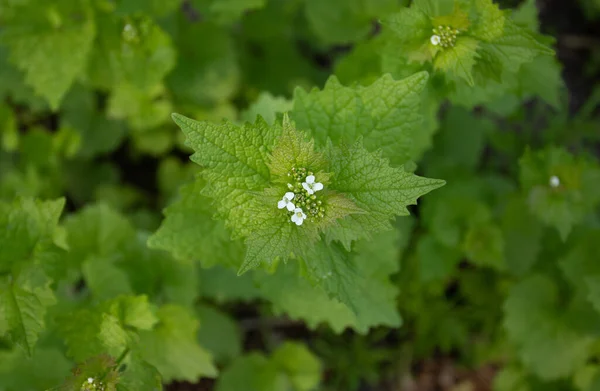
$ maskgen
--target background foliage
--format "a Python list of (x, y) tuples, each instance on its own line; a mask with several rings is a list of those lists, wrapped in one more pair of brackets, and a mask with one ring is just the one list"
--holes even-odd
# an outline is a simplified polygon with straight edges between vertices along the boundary
[[(500, 1), (500, 10), (486, 0), (456, 0), (472, 11), (467, 16), (443, 9), (454, 1), (340, 0), (0, 0), (0, 391), (85, 390), (88, 377), (119, 390), (186, 389), (243, 390), (284, 390), (433, 389), (517, 391), (555, 390), (590, 391), (600, 390), (600, 267), (598, 261), (600, 185), (598, 104), (600, 100), (600, 2)], [(189, 155), (205, 148), (188, 133), (189, 142), (170, 117), (173, 111), (206, 123), (207, 132), (218, 132), (218, 126), (244, 130), (243, 136), (280, 122), (284, 112), (315, 140), (316, 148), (326, 148), (328, 139), (351, 145), (360, 138), (364, 147), (345, 151), (357, 161), (379, 164), (371, 175), (394, 184), (400, 169), (448, 182), (410, 209), (412, 216), (398, 217), (391, 230), (351, 244), (315, 247), (320, 253), (345, 254), (344, 262), (331, 279), (296, 262), (235, 275), (246, 254), (244, 242), (230, 239), (230, 233), (253, 229), (213, 218), (214, 207), (203, 187), (217, 182), (221, 172), (210, 172), (210, 154), (193, 155), (207, 170), (189, 161)], [(429, 47), (430, 20), (459, 26), (467, 17), (471, 35), (458, 38), (453, 52), (437, 52)], [(386, 222), (410, 201), (392, 210), (386, 202), (369, 210)], [(363, 221), (353, 233), (389, 228)], [(229, 202), (227, 182), (212, 194)], [(372, 157), (375, 149), (390, 161)]]

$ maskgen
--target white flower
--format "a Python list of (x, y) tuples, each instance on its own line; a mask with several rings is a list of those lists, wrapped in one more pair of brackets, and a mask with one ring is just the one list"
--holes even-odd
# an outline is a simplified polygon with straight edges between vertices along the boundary
[(432, 35), (430, 39), (431, 43), (436, 46), (440, 44), (441, 40), (440, 36), (436, 35)]
[(302, 183), (303, 188), (306, 190), (309, 195), (311, 195), (315, 193), (315, 192), (323, 189), (323, 184), (318, 182), (315, 183), (315, 177), (314, 175), (310, 175), (306, 177), (306, 181)]
[(91, 384), (94, 382), (94, 379), (90, 377), (87, 379), (87, 381), (90, 385)]
[(292, 211), (295, 209), (295, 205), (290, 201), (296, 196), (293, 192), (286, 192), (282, 199), (282, 200), (279, 201), (277, 205), (279, 209), (287, 208), (288, 211)]
[(550, 179), (549, 183), (551, 187), (555, 188), (559, 186), (560, 186), (560, 179), (556, 176), (552, 176)]
[(295, 223), (297, 226), (302, 225), (303, 221), (305, 220), (307, 216), (306, 216), (301, 208), (296, 208), (294, 211), (294, 213), (291, 218), (291, 221)]

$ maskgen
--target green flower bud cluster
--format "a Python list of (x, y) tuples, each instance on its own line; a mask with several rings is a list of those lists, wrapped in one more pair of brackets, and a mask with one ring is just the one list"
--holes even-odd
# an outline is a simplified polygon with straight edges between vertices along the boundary
[(288, 189), (294, 193), (294, 199), (293, 197), (294, 205), (298, 208), (302, 208), (307, 215), (310, 221), (318, 218), (324, 218), (326, 210), (321, 200), (319, 200), (316, 193), (311, 194), (303, 187), (302, 183), (305, 182), (308, 176), (314, 176), (313, 172), (309, 171), (305, 168), (294, 168), (288, 173), (288, 177), (294, 178), (294, 183), (288, 183)]
[(439, 26), (433, 29), (434, 37), (436, 36), (439, 37), (439, 45), (443, 48), (454, 47), (458, 35), (460, 31), (449, 26)]
[(298, 168), (293, 167), (291, 171), (291, 172), (288, 173), (288, 177), (293, 177), (294, 181), (299, 183), (301, 189), (301, 187), (300, 183), (305, 180), (306, 176), (308, 175), (312, 175), (311, 171), (307, 173), (307, 169), (305, 168)]

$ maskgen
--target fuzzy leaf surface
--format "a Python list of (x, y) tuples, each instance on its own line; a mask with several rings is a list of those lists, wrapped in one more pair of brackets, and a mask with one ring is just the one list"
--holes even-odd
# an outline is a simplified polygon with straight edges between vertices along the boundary
[(579, 331), (571, 326), (578, 315), (560, 306), (557, 286), (547, 277), (540, 275), (535, 275), (522, 281), (512, 288), (504, 306), (505, 316), (504, 324), (509, 336), (518, 345), (520, 358), (536, 374), (543, 379), (550, 380), (568, 376), (583, 364), (587, 358), (591, 347), (594, 342), (594, 338)]
[(309, 93), (299, 88), (295, 90), (292, 116), (298, 129), (308, 132), (322, 148), (330, 138), (335, 144), (352, 144), (362, 136), (366, 150), (372, 151), (381, 148), (385, 156), (391, 160), (393, 164), (401, 164), (410, 159), (415, 134), (419, 132), (422, 119), (420, 112), (421, 95), (429, 78), (426, 72), (421, 72), (402, 80), (395, 80), (389, 75), (383, 76), (369, 86), (347, 87), (340, 84), (337, 78), (332, 76), (322, 90), (312, 89)]
[(202, 175), (208, 185), (202, 193), (220, 202), (215, 205), (219, 217), (226, 219), (226, 225), (233, 230), (235, 234), (247, 233), (243, 226), (252, 218), (244, 206), (253, 198), (249, 191), (260, 191), (270, 184), (270, 173), (267, 164), (268, 159), (269, 147), (274, 145), (278, 133), (276, 128), (271, 127), (260, 117), (255, 124), (246, 123), (242, 128), (227, 122), (217, 125), (206, 122), (199, 122), (174, 113), (173, 119), (186, 135), (187, 143), (195, 152), (190, 159), (203, 167)]
[(390, 220), (396, 216), (405, 216), (409, 214), (407, 207), (416, 204), (417, 198), (445, 184), (444, 180), (439, 180), (420, 177), (406, 171), (402, 168), (394, 168), (389, 166), (389, 162), (379, 153), (368, 153), (358, 142), (331, 156), (331, 170), (335, 175), (332, 180), (332, 186), (337, 190), (348, 196), (357, 206), (367, 213), (361, 214), (353, 214), (342, 219), (337, 227), (333, 227), (327, 234), (328, 240), (340, 240), (348, 250), (352, 241), (361, 238), (368, 238), (374, 233), (390, 229)]
[[(36, 0), (35, 5), (29, 4), (23, 5), (19, 11), (14, 13), (15, 17), (8, 20), (4, 30), (0, 36), (0, 40), (9, 47), (11, 61), (20, 69), (25, 72), (26, 83), (33, 87), (34, 91), (48, 101), (52, 109), (58, 109), (62, 99), (73, 83), (85, 68), (92, 46), (95, 35), (95, 26), (91, 18), (91, 11), (87, 2), (72, 2), (68, 0), (61, 0), (50, 3), (44, 1)], [(80, 17), (72, 17), (74, 13)]]
[(140, 332), (140, 338), (139, 349), (141, 357), (146, 361), (158, 369), (165, 382), (176, 380), (182, 380), (194, 382), (203, 377), (213, 377), (217, 376), (217, 370), (212, 361), (211, 355), (198, 344), (196, 333), (200, 323), (185, 308), (170, 304), (166, 304), (158, 310), (159, 324), (153, 330)]

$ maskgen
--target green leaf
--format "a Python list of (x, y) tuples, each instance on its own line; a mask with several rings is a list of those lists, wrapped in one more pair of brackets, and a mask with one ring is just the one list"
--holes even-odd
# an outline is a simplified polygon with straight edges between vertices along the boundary
[(428, 282), (447, 279), (452, 273), (459, 262), (461, 254), (454, 248), (446, 246), (438, 241), (431, 235), (422, 236), (417, 245), (416, 256), (419, 261), (419, 274), (421, 282)]
[(132, 355), (126, 363), (125, 371), (120, 374), (119, 382), (116, 387), (116, 391), (135, 391), (139, 390), (158, 391), (163, 391), (162, 379), (157, 369), (141, 359), (136, 355)]
[(530, 62), (540, 55), (553, 55), (554, 51), (538, 41), (526, 30), (509, 19), (505, 20), (504, 32), (502, 36), (490, 42), (482, 42), (480, 48), (501, 63), (504, 70), (509, 73), (517, 72), (522, 64)]
[[(311, 329), (315, 329), (322, 323), (326, 323), (334, 332), (339, 333), (352, 326), (359, 328), (355, 314), (347, 305), (334, 298), (330, 297), (329, 293), (320, 285), (313, 284), (307, 279), (300, 276), (300, 268), (296, 262), (289, 262), (288, 264), (279, 266), (275, 274), (271, 275), (264, 272), (257, 272), (254, 278), (263, 296), (270, 301), (275, 314), (286, 314), (289, 318), (303, 320)], [(360, 328), (363, 332), (368, 329)]]
[(223, 373), (219, 378), (216, 387), (216, 391), (275, 391), (279, 390), (308, 391), (315, 389), (319, 384), (321, 376), (321, 365), (318, 359), (307, 349), (303, 345), (287, 342), (280, 346), (273, 354), (272, 358), (268, 358), (258, 353), (252, 353), (237, 358)]
[(32, 357), (28, 357), (21, 349), (3, 350), (0, 354), (0, 384), (7, 390), (44, 390), (61, 383), (69, 374), (72, 364), (58, 348), (51, 348), (39, 346), (35, 350)]
[(68, 234), (70, 246), (69, 257), (73, 263), (78, 264), (82, 263), (91, 255), (112, 259), (120, 257), (125, 250), (135, 239), (136, 232), (130, 222), (123, 216), (105, 204), (95, 204), (84, 208), (76, 214), (70, 216), (65, 220), (65, 224)]
[(294, 107), (292, 115), (298, 129), (306, 131), (314, 138), (317, 145), (323, 147), (329, 138), (336, 144), (352, 144), (362, 136), (365, 148), (370, 151), (382, 149), (385, 156), (391, 160), (393, 164), (403, 164), (412, 157), (414, 139), (419, 131), (422, 119), (420, 113), (421, 95), (428, 79), (427, 73), (421, 72), (402, 80), (396, 81), (389, 75), (385, 75), (369, 86), (346, 87), (341, 85), (333, 75), (322, 90), (313, 89), (309, 93), (297, 87), (294, 96)]
[(567, 278), (575, 288), (582, 296), (587, 298), (597, 311), (600, 312), (600, 268), (597, 262), (597, 246), (600, 235), (600, 231), (590, 229), (581, 237), (569, 251), (559, 262), (561, 268)]
[(273, 124), (275, 121), (277, 113), (284, 113), (293, 109), (293, 102), (281, 96), (274, 96), (268, 92), (262, 92), (259, 96), (241, 115), (242, 121), (255, 122), (258, 115), (262, 116), (268, 124)]
[(60, 231), (58, 227), (58, 221), (65, 204), (65, 199), (59, 199), (52, 201), (41, 201), (28, 198), (17, 198), (11, 203), (0, 202), (0, 271), (9, 272), (13, 267), (42, 256), (44, 252), (50, 251), (49, 245), (56, 244), (65, 247), (60, 238)]
[(227, 314), (213, 307), (206, 305), (201, 305), (196, 309), (201, 322), (198, 334), (198, 339), (201, 345), (209, 351), (218, 363), (227, 362), (239, 356), (242, 350), (242, 338), (241, 331), (236, 321)]
[(319, 39), (325, 44), (345, 44), (360, 40), (365, 37), (371, 32), (373, 21), (397, 9), (397, 3), (393, 0), (333, 0), (326, 2), (315, 0), (306, 0), (305, 9), (306, 17), (311, 28)]
[(97, 336), (104, 346), (106, 351), (113, 357), (116, 357), (126, 350), (131, 343), (131, 337), (124, 328), (124, 326), (116, 316), (106, 313), (102, 313), (100, 318), (99, 331)]
[(239, 20), (242, 15), (247, 12), (255, 11), (265, 6), (267, 2), (266, 0), (192, 0), (192, 4), (197, 7), (199, 12), (210, 20), (223, 24), (231, 23)]
[(158, 319), (156, 315), (153, 307), (148, 301), (148, 297), (144, 295), (138, 296), (122, 296), (114, 300), (110, 301), (107, 305), (111, 314), (119, 319), (121, 324), (141, 330), (150, 330), (158, 323)]
[(588, 213), (592, 212), (600, 202), (600, 188), (597, 184), (600, 180), (600, 167), (597, 161), (584, 156), (578, 157), (573, 156), (563, 148), (549, 147), (543, 150), (534, 152), (528, 150), (520, 160), (520, 177), (522, 186), (527, 195), (530, 210), (543, 222), (547, 225), (555, 227), (559, 232), (563, 241), (567, 238), (573, 226), (581, 222)]
[(103, 15), (98, 20), (98, 38), (94, 45), (88, 68), (89, 77), (94, 85), (103, 89), (112, 89), (120, 91), (123, 85), (129, 86), (131, 90), (139, 91), (141, 96), (153, 90), (174, 67), (176, 62), (176, 52), (172, 44), (170, 36), (149, 17), (128, 18), (126, 23), (117, 18)]
[(478, 265), (491, 267), (500, 270), (505, 270), (506, 266), (504, 256), (504, 252), (505, 244), (501, 229), (496, 224), (489, 222), (472, 222), (466, 232), (463, 244), (464, 251), (469, 260)]
[(116, 0), (116, 6), (115, 13), (120, 14), (149, 14), (154, 16), (161, 17), (174, 12), (180, 4), (179, 0)]
[[(340, 333), (346, 328), (350, 327), (361, 333), (365, 333), (372, 327), (380, 325), (399, 326), (401, 321), (396, 308), (397, 287), (390, 283), (390, 276), (398, 271), (399, 259), (398, 243), (399, 239), (398, 230), (392, 230), (377, 236), (371, 241), (360, 241), (356, 243), (353, 253), (349, 254), (338, 246), (326, 245), (322, 242), (318, 243), (313, 252), (305, 257), (305, 264), (301, 266), (295, 264), (279, 265), (276, 275), (257, 274), (255, 278), (262, 293), (272, 304), (276, 313), (284, 313), (294, 319), (303, 319), (312, 329), (323, 323), (327, 323), (335, 332)], [(307, 279), (299, 276), (298, 269), (306, 275)]]
[(164, 124), (168, 121), (168, 116), (172, 109), (172, 104), (165, 95), (165, 91), (163, 85), (157, 85), (149, 91), (145, 91), (127, 83), (121, 83), (114, 87), (108, 103), (108, 117), (112, 119), (118, 119), (127, 120), (129, 124), (134, 130), (141, 131), (147, 131)]
[(432, 53), (429, 49), (429, 41), (432, 34), (433, 25), (431, 20), (426, 14), (415, 7), (401, 9), (400, 12), (394, 14), (384, 20), (384, 26), (388, 26), (395, 34), (397, 44), (401, 47), (406, 49), (408, 58), (417, 61), (423, 61), (432, 59)]
[(504, 239), (504, 252), (506, 259), (506, 263), (510, 271), (518, 275), (523, 275), (530, 270), (537, 260), (542, 247), (542, 242), (543, 226), (531, 213), (525, 200), (519, 197), (513, 197), (508, 203), (505, 208), (502, 219), (502, 228)]
[(541, 275), (535, 275), (524, 280), (512, 288), (504, 306), (505, 314), (504, 324), (510, 338), (519, 347), (519, 355), (527, 367), (544, 380), (552, 380), (571, 375), (574, 371), (585, 363), (595, 340), (592, 336), (584, 334), (573, 326), (577, 313), (570, 313), (568, 308), (564, 308), (560, 304), (558, 289), (552, 281)]
[(473, 68), (478, 58), (477, 50), (478, 44), (478, 40), (468, 37), (459, 37), (453, 47), (445, 48), (438, 53), (434, 61), (434, 67), (455, 77), (464, 79), (472, 87), (475, 83), (472, 73)]
[(4, 98), (9, 96), (17, 103), (31, 106), (31, 110), (38, 111), (47, 110), (48, 105), (44, 99), (36, 95), (33, 89), (26, 84), (25, 83), (22, 72), (10, 63), (9, 58), (8, 50), (3, 44), (0, 48), (0, 95)]
[(276, 128), (271, 128), (260, 117), (254, 125), (248, 123), (241, 127), (228, 123), (217, 125), (206, 122), (195, 121), (175, 113), (173, 119), (185, 134), (187, 139), (186, 144), (193, 148), (195, 152), (190, 158), (196, 163), (203, 167), (202, 175), (209, 185), (203, 189), (203, 194), (219, 201), (215, 206), (218, 217), (225, 218), (227, 226), (234, 230), (234, 234), (239, 235), (252, 218), (244, 207), (252, 198), (250, 191), (262, 190), (269, 185), (270, 173), (267, 164), (269, 148), (275, 144), (275, 140), (278, 134)]
[(328, 244), (323, 240), (313, 247), (312, 251), (302, 254), (307, 276), (312, 283), (321, 285), (327, 293), (349, 307), (356, 316), (356, 329), (364, 333), (372, 325), (384, 325), (392, 327), (398, 327), (401, 321), (396, 309), (395, 298), (398, 292), (396, 288), (388, 280), (390, 272), (382, 276), (374, 275), (373, 270), (365, 269), (364, 262), (370, 262), (374, 265), (383, 266), (380, 262), (375, 262), (367, 256), (363, 258), (359, 255), (355, 259), (339, 245)]
[(281, 384), (278, 380), (277, 372), (273, 365), (261, 353), (252, 353), (238, 357), (230, 366), (226, 368), (218, 379), (215, 387), (215, 391), (276, 391), (281, 389), (287, 385), (285, 383)]
[(484, 150), (487, 135), (495, 129), (495, 125), (491, 120), (477, 116), (470, 111), (459, 107), (451, 107), (444, 116), (442, 124), (435, 137), (433, 150), (428, 154), (425, 163), (425, 174), (444, 177), (457, 174), (457, 172), (472, 172), (476, 170)]
[(39, 0), (17, 7), (13, 17), (6, 21), (0, 40), (9, 47), (11, 61), (25, 73), (26, 83), (33, 87), (34, 91), (48, 101), (52, 109), (57, 110), (65, 94), (86, 66), (95, 35), (95, 27), (91, 17), (91, 11), (87, 1), (77, 2), (61, 0), (50, 3)]
[(349, 215), (341, 220), (338, 226), (333, 228), (326, 233), (328, 240), (340, 240), (348, 250), (352, 241), (361, 238), (368, 238), (375, 233), (390, 229), (390, 219), (396, 216), (403, 216), (410, 215), (406, 206), (416, 204), (417, 198), (431, 191), (444, 185), (445, 181), (419, 177), (401, 168), (390, 167), (387, 159), (383, 158), (380, 153), (368, 153), (358, 141), (351, 146), (344, 148), (338, 153), (332, 153), (331, 160), (331, 172), (335, 173), (331, 186), (348, 197), (366, 213)]
[(79, 363), (98, 355), (107, 354), (113, 357), (119, 357), (123, 352), (137, 344), (136, 332), (151, 330), (158, 320), (153, 308), (148, 302), (147, 296), (122, 296), (112, 300), (106, 301), (95, 307), (82, 308), (68, 313), (60, 314), (57, 320), (59, 333), (63, 338), (68, 349), (67, 354)]
[(507, 367), (500, 371), (494, 380), (493, 385), (495, 391), (531, 391), (531, 390), (527, 381), (527, 378), (523, 371), (511, 367)]
[(450, 15), (455, 10), (457, 3), (453, 0), (414, 0), (411, 7), (417, 9), (431, 17)]
[(240, 242), (231, 242), (230, 237), (222, 222), (213, 220), (213, 209), (210, 199), (200, 193), (205, 186), (205, 182), (198, 177), (194, 182), (182, 186), (179, 191), (179, 198), (164, 211), (165, 217), (160, 227), (148, 240), (148, 245), (152, 248), (165, 250), (171, 252), (175, 258), (185, 262), (199, 261), (203, 267), (208, 268), (218, 264), (239, 267), (243, 258), (243, 250)]
[(111, 152), (119, 146), (126, 134), (127, 130), (124, 124), (120, 122), (108, 119), (103, 112), (98, 111), (96, 107), (97, 103), (95, 94), (79, 85), (75, 85), (66, 96), (61, 109), (61, 126), (68, 128), (73, 128), (80, 138), (80, 143), (77, 155), (84, 158), (90, 158), (102, 154)]
[(57, 319), (58, 323), (59, 334), (63, 339), (67, 348), (67, 355), (76, 361), (81, 362), (98, 355), (106, 353), (106, 349), (103, 343), (99, 338), (100, 326), (102, 319), (102, 312), (85, 309), (74, 311)]
[(539, 32), (539, 26), (540, 24), (538, 16), (538, 10), (537, 5), (535, 0), (525, 0), (520, 6), (511, 13), (511, 17), (514, 22), (521, 26), (529, 29), (534, 32)]
[[(214, 112), (214, 105), (230, 100), (238, 91), (240, 80), (240, 71), (238, 47), (230, 31), (208, 22), (198, 23), (190, 23), (181, 17), (174, 35), (179, 58), (185, 58), (185, 61), (178, 61), (176, 66), (167, 78), (169, 89), (175, 96), (177, 103), (198, 105), (210, 107), (210, 114), (214, 115), (219, 114), (215, 120), (220, 120), (226, 116)], [(261, 76), (264, 72), (264, 64), (261, 60)], [(200, 47), (197, 42), (204, 42)]]
[(214, 299), (218, 303), (223, 303), (229, 301), (243, 301), (247, 302), (261, 297), (260, 293), (253, 282), (251, 274), (245, 274), (241, 276), (237, 276), (237, 271), (218, 266), (208, 270), (200, 270), (200, 287), (202, 297), (206, 297)]
[[(268, 216), (263, 215), (259, 223), (252, 226), (255, 228), (246, 240), (247, 250), (244, 260), (238, 272), (238, 276), (264, 263), (267, 265), (272, 265), (273, 261), (279, 258), (285, 262), (288, 260), (292, 252), (300, 248), (308, 246), (311, 242), (316, 240), (316, 236), (314, 232), (310, 237), (310, 242), (307, 240), (306, 233), (302, 232), (291, 224), (289, 217), (285, 214), (273, 209)], [(278, 201), (274, 199), (275, 203)]]
[(560, 100), (562, 91), (564, 87), (564, 83), (561, 76), (562, 71), (560, 63), (555, 57), (547, 56), (538, 56), (531, 62), (522, 65), (518, 73), (519, 89), (520, 95), (525, 97), (533, 95), (541, 99), (556, 109), (560, 109)]
[(122, 294), (126, 295), (133, 293), (126, 273), (114, 264), (110, 258), (106, 258), (94, 256), (90, 256), (82, 263), (82, 272), (86, 282), (87, 286), (97, 300), (104, 300), (113, 298)]
[(153, 330), (140, 332), (139, 352), (143, 359), (158, 369), (165, 382), (170, 382), (174, 380), (182, 380), (195, 382), (201, 377), (213, 377), (217, 376), (217, 370), (213, 364), (210, 354), (200, 347), (196, 338), (199, 322), (185, 308), (174, 305), (168, 304), (161, 307), (158, 311), (159, 324)]
[(470, 34), (475, 37), (485, 41), (492, 41), (502, 36), (504, 31), (505, 17), (503, 12), (499, 8), (498, 4), (496, 4), (491, 0), (475, 0), (474, 3), (475, 8), (478, 14), (478, 17), (476, 22), (469, 31)]
[(48, 308), (56, 303), (56, 298), (50, 287), (51, 282), (41, 269), (30, 267), (22, 270), (15, 278), (7, 277), (0, 280), (0, 317), (4, 318), (8, 327), (8, 336), (12, 342), (19, 345), (31, 356), (39, 335), (45, 328), (45, 316)]
[(308, 391), (316, 389), (320, 385), (322, 367), (320, 362), (314, 354), (307, 349), (305, 345), (291, 342), (284, 342), (273, 354), (272, 359), (279, 369), (287, 375), (294, 390), (299, 391)]

